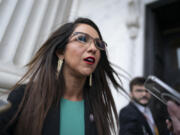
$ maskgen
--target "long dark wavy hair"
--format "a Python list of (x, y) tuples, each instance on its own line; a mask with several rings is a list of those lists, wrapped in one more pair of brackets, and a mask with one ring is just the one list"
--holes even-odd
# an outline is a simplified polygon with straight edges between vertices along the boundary
[[(89, 25), (95, 29), (98, 33), (101, 40), (102, 40), (101, 34), (98, 28), (94, 22), (89, 19), (85, 18), (78, 18), (73, 22), (64, 24), (53, 33), (50, 36), (46, 42), (42, 46), (28, 65), (28, 70), (22, 78), (16, 85), (16, 87), (20, 84), (24, 83), (24, 81), (27, 81), (23, 97), (16, 114), (13, 119), (15, 120), (18, 116), (18, 120), (15, 132), (18, 135), (41, 135), (42, 133), (43, 124), (49, 110), (53, 106), (58, 105), (63, 95), (65, 88), (65, 84), (64, 77), (61, 72), (57, 79), (56, 73), (58, 57), (56, 55), (56, 51), (63, 52), (66, 48), (69, 38), (78, 24), (85, 24)], [(84, 86), (83, 95), (88, 97), (89, 101), (92, 107), (92, 112), (93, 112), (96, 125), (98, 133), (98, 135), (110, 135), (111, 133), (115, 134), (118, 123), (118, 117), (116, 107), (112, 95), (109, 84), (109, 79), (117, 90), (121, 87), (115, 78), (116, 75), (119, 79), (118, 75), (111, 66), (110, 62), (108, 61), (106, 51), (101, 51), (101, 57), (99, 62), (95, 70), (92, 75), (93, 80), (92, 87), (88, 87), (88, 77)]]

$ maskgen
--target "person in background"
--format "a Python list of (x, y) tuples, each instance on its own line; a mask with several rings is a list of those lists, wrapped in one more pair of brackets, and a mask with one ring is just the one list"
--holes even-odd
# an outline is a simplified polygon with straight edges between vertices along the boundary
[[(133, 79), (132, 79), (130, 83), (130, 95), (131, 99), (132, 99), (128, 105), (121, 109), (119, 116), (120, 128), (119, 135), (166, 135), (166, 134), (162, 134), (162, 130), (161, 132), (156, 124), (156, 121), (153, 116), (153, 112), (151, 110), (149, 106), (151, 97), (150, 93), (148, 92), (144, 86), (145, 78), (143, 77), (137, 77)], [(167, 131), (167, 134), (168, 135), (169, 133)], [(167, 129), (165, 130), (168, 131)]]
[(78, 18), (73, 22), (67, 23), (63, 25), (54, 32), (42, 46), (28, 65), (28, 71), (24, 76), (15, 86), (13, 90), (9, 95), (8, 100), (12, 105), (10, 109), (4, 113), (0, 114), (0, 134), (13, 135), (106, 135), (115, 134), (118, 123), (118, 117), (115, 105), (108, 82), (111, 81), (114, 87), (118, 90), (121, 86), (115, 78), (117, 74), (112, 67), (107, 57), (106, 50), (107, 45), (104, 41), (98, 28), (94, 22), (87, 18)]

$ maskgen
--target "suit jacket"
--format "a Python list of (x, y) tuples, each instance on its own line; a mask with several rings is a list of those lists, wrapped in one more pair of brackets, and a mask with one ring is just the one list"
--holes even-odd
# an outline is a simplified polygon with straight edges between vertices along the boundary
[[(20, 87), (12, 91), (9, 96), (8, 99), (12, 104), (12, 107), (6, 112), (2, 114), (0, 114), (0, 135), (13, 135), (13, 131), (15, 126), (16, 126), (16, 122), (11, 125), (6, 131), (4, 130), (5, 126), (13, 116), (17, 110), (18, 106), (19, 105), (24, 94), (24, 92), (25, 86), (20, 86)], [(59, 135), (60, 131), (59, 126), (60, 128), (60, 105), (51, 108), (48, 113), (46, 118), (45, 119), (42, 131), (42, 135)], [(85, 101), (85, 115), (84, 113), (85, 121), (85, 135), (97, 135), (97, 130), (95, 124), (95, 123), (90, 117), (90, 108), (88, 104), (86, 98)]]
[(152, 131), (145, 117), (144, 116), (132, 102), (129, 103), (129, 104), (120, 111), (119, 122), (120, 120), (120, 130), (119, 135), (153, 135), (152, 132)]

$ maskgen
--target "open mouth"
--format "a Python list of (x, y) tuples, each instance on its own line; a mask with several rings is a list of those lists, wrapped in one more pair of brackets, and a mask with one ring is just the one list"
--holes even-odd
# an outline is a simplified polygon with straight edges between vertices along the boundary
[(89, 64), (94, 64), (95, 62), (95, 58), (93, 57), (88, 57), (84, 58), (84, 61)]

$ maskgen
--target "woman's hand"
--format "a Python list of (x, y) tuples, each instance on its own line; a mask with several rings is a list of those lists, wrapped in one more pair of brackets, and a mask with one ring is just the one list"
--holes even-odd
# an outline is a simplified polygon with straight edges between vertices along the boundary
[(168, 121), (166, 121), (168, 128), (171, 128), (173, 125), (173, 131), (175, 134), (176, 135), (180, 135), (180, 106), (171, 101), (168, 101), (167, 104), (168, 111), (171, 118), (172, 122)]

